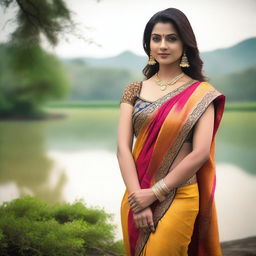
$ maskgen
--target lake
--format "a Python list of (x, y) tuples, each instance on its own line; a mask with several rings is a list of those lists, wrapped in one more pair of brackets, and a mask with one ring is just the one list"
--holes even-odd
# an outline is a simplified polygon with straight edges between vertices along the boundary
[[(0, 203), (25, 195), (35, 195), (50, 203), (63, 202), (73, 202), (82, 198), (88, 206), (103, 208), (109, 213), (114, 213), (113, 223), (117, 225), (116, 237), (121, 238), (120, 218), (119, 213), (121, 199), (125, 188), (121, 176), (116, 155), (116, 142), (117, 126), (119, 110), (115, 108), (48, 108), (48, 112), (63, 114), (66, 118), (37, 121), (0, 121)], [(256, 146), (255, 134), (256, 128), (256, 111), (240, 112), (236, 111), (232, 112), (225, 111), (216, 139), (217, 184), (216, 191), (216, 201), (221, 241), (224, 241), (256, 235), (256, 224), (255, 220), (256, 212), (256, 170), (255, 166)]]

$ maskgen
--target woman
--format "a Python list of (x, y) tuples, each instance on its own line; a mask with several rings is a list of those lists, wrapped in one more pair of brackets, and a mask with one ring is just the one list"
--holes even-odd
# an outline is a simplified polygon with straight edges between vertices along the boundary
[[(148, 22), (144, 31), (143, 46), (149, 58), (148, 64), (143, 70), (146, 80), (138, 82), (132, 82), (126, 87), (120, 101), (120, 116), (119, 120), (117, 156), (126, 189), (121, 206), (121, 217), (125, 249), (127, 255), (144, 256), (216, 256), (221, 255), (215, 206), (214, 201), (214, 194), (216, 181), (214, 157), (215, 143), (215, 136), (222, 117), (226, 97), (208, 83), (202, 73), (202, 62), (200, 58), (195, 37), (190, 24), (186, 17), (179, 9), (169, 8), (155, 14)], [(133, 135), (137, 136), (136, 141), (133, 149)]]

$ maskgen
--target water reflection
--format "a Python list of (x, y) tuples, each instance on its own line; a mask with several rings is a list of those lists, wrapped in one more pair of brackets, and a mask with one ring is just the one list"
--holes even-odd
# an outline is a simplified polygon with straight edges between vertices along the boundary
[(256, 175), (255, 163), (256, 147), (255, 133), (256, 127), (256, 111), (249, 111), (247, 112), (225, 112), (220, 128), (217, 134), (217, 142), (216, 159), (220, 162), (225, 162), (232, 163), (245, 171), (250, 173)]
[[(48, 154), (55, 162), (59, 163), (60, 168), (65, 166), (65, 173), (68, 181), (63, 191), (63, 195), (66, 200), (72, 202), (76, 199), (80, 198), (84, 198), (89, 205), (97, 205), (101, 206), (110, 213), (115, 213), (114, 221), (118, 226), (117, 233), (117, 237), (121, 239), (120, 211), (119, 213), (121, 199), (125, 188), (121, 176), (117, 160), (115, 154), (110, 152), (101, 150), (102, 151), (82, 151), (70, 153), (66, 153), (54, 151)], [(255, 205), (256, 201), (254, 196), (256, 192), (256, 177), (248, 174), (243, 170), (231, 164), (223, 164), (217, 164), (217, 177), (216, 200), (220, 231), (220, 239), (223, 241), (255, 235), (256, 231), (255, 219), (256, 213), (256, 208), (250, 206)]]
[[(48, 155), (58, 164), (60, 169), (64, 167), (66, 176), (68, 181), (63, 190), (63, 196), (65, 201), (74, 202), (74, 200), (82, 198), (88, 205), (95, 206), (99, 206), (105, 209), (109, 213), (114, 213), (114, 217), (113, 222), (118, 225), (116, 237), (121, 238), (120, 216), (119, 211), (121, 199), (125, 189), (119, 169), (117, 160), (115, 154), (111, 152), (102, 150), (81, 151), (69, 153), (65, 152), (51, 151)], [(60, 174), (57, 173), (56, 176)]]
[(53, 187), (50, 187), (49, 181), (51, 173), (54, 167), (54, 161), (46, 155), (45, 136), (39, 122), (1, 122), (0, 127), (0, 132), (1, 136), (0, 143), (0, 168), (1, 200), (8, 200), (26, 194), (36, 195), (49, 202), (54, 202), (62, 200), (61, 192), (66, 180), (64, 172), (62, 174), (59, 179), (57, 184)]
[(220, 228), (220, 238), (222, 241), (227, 240), (237, 239), (250, 236), (256, 235), (256, 224), (255, 220), (256, 212), (256, 200), (255, 196), (256, 192), (256, 176), (250, 174), (244, 170), (232, 164), (226, 163), (219, 163), (216, 168), (217, 172), (217, 181), (216, 194), (215, 194), (217, 206), (219, 226)]
[[(83, 198), (88, 205), (103, 207), (107, 212), (115, 214), (114, 221), (118, 226), (117, 237), (121, 239), (120, 215), (119, 210), (122, 197), (125, 188), (123, 183), (115, 153), (116, 147), (116, 134), (118, 115), (118, 109), (57, 109), (51, 111), (55, 113), (66, 114), (68, 118), (55, 120), (27, 122), (0, 122), (0, 203), (28, 194), (37, 196), (51, 203), (65, 201), (72, 202), (76, 199)], [(254, 157), (256, 153), (256, 143), (253, 139), (256, 126), (256, 112), (226, 112), (217, 135), (216, 147), (217, 177), (216, 199), (220, 230), (220, 237), (222, 241), (256, 235), (256, 230), (254, 219), (256, 212), (255, 203), (256, 175)]]

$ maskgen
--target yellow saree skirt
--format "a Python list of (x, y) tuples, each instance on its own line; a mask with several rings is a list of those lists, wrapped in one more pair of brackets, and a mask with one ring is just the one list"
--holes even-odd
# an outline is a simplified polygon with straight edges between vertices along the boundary
[(178, 188), (174, 199), (169, 209), (168, 210), (159, 222), (155, 233), (151, 233), (151, 234), (140, 256), (188, 256), (188, 246), (191, 240), (195, 220), (197, 216), (199, 209), (199, 194), (198, 187), (197, 183), (181, 187)]

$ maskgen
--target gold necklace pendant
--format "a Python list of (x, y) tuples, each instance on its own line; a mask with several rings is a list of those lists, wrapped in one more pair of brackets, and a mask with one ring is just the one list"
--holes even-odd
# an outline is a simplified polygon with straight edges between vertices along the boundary
[(159, 88), (163, 91), (166, 90), (166, 89), (168, 85), (172, 85), (176, 83), (178, 79), (179, 79), (185, 75), (183, 72), (175, 77), (171, 80), (169, 81), (165, 81), (165, 82), (160, 80), (158, 76), (158, 72), (154, 75), (154, 79), (157, 85), (161, 87)]
[(163, 91), (166, 90), (167, 86), (168, 85), (161, 85), (160, 89)]

